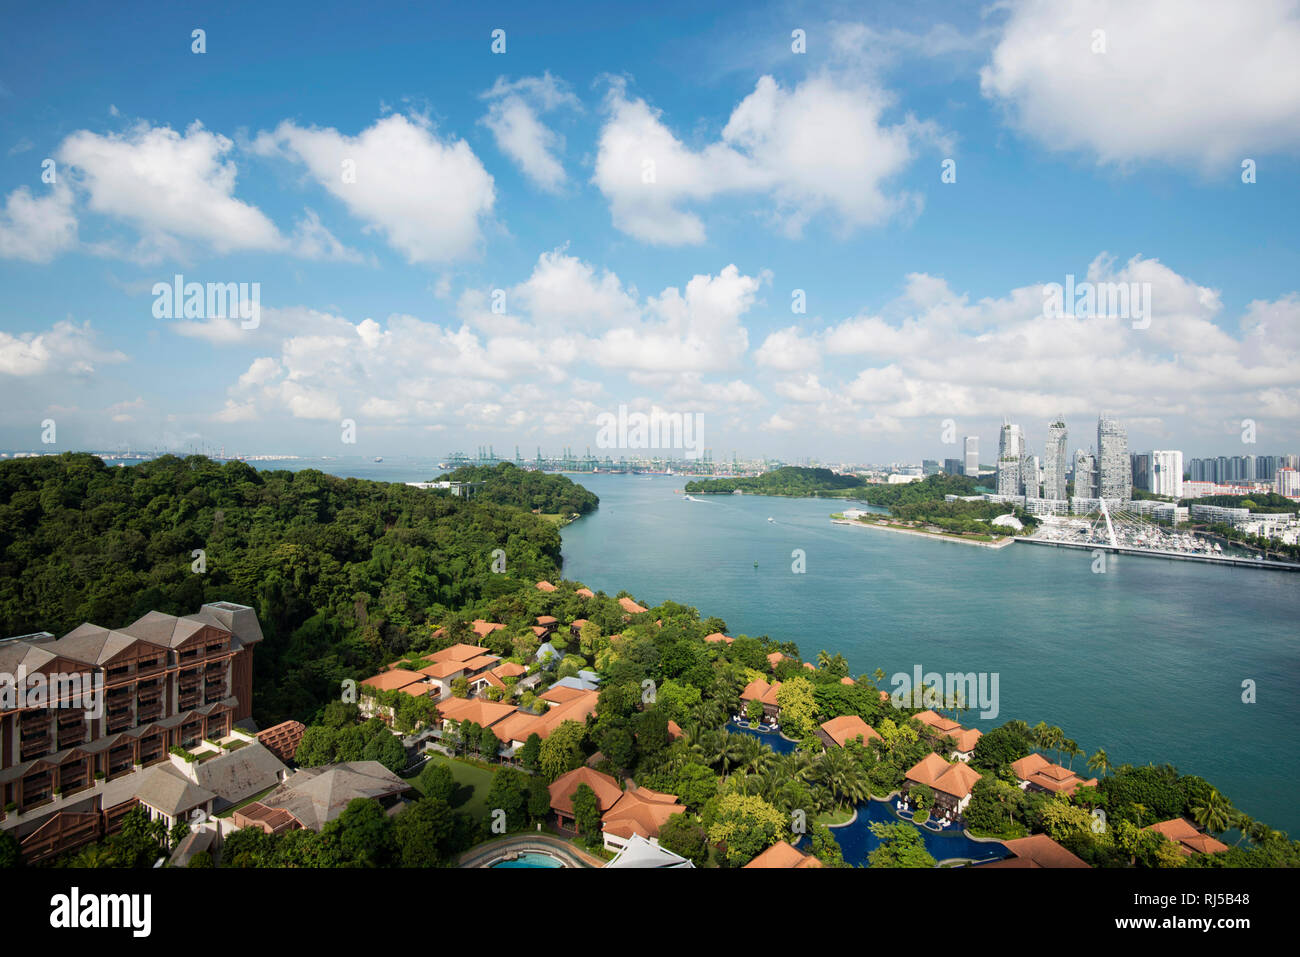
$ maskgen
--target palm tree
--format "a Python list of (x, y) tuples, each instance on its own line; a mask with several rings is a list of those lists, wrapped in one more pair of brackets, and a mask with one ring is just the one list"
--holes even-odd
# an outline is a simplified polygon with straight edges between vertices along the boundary
[(842, 748), (834, 747), (824, 752), (816, 763), (815, 780), (827, 788), (838, 803), (856, 804), (868, 799), (870, 795), (870, 783), (866, 773), (856, 759)]
[(1104, 778), (1112, 769), (1107, 753), (1104, 749), (1098, 749), (1087, 762), (1087, 767), (1091, 770), (1099, 772)]
[(1211, 788), (1209, 792), (1200, 805), (1191, 808), (1193, 819), (1198, 825), (1208, 832), (1213, 833), (1221, 833), (1231, 825), (1233, 809), (1229, 801), (1215, 789)]
[(886, 677), (886, 673), (882, 668), (877, 668), (873, 673), (874, 680), (878, 683), (883, 681)]
[(1075, 757), (1084, 756), (1085, 752), (1079, 748), (1076, 742), (1071, 739), (1065, 739), (1062, 744), (1062, 749), (1069, 759), (1068, 768), (1072, 771), (1072, 763)]
[(1239, 836), (1233, 846), (1239, 846), (1241, 842), (1249, 833), (1255, 824), (1254, 820), (1248, 815), (1243, 812), (1238, 811), (1233, 814), (1232, 827), (1239, 831)]
[(739, 739), (747, 736), (734, 734), (723, 731), (719, 736), (714, 747), (709, 756), (711, 765), (720, 765), (724, 777), (729, 777), (731, 769), (735, 766), (740, 755), (742, 745)]
[(773, 762), (775, 755), (771, 748), (750, 735), (743, 735), (738, 747), (735, 763), (737, 770), (752, 773), (761, 772)]
[(830, 664), (832, 659), (828, 651), (823, 649), (819, 651), (816, 659), (818, 668), (821, 669), (827, 668)]

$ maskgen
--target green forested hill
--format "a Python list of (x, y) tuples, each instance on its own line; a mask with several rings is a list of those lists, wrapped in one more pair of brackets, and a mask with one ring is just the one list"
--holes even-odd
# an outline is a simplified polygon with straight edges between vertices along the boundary
[(485, 485), (472, 494), (476, 500), (563, 515), (585, 514), (597, 507), (599, 500), (595, 494), (564, 476), (522, 469), (509, 462), (502, 462), (494, 466), (464, 466), (439, 477), (439, 480), (462, 482), (481, 482)]
[[(338, 691), (338, 681), (398, 654), (450, 611), (517, 590), (524, 583), (559, 575), (560, 536), (552, 524), (519, 509), (433, 494), (399, 484), (336, 478), (314, 470), (260, 472), (241, 462), (216, 463), (204, 457), (165, 457), (130, 468), (110, 468), (93, 455), (70, 454), (0, 462), (0, 637), (43, 630), (61, 634), (85, 621), (118, 628), (150, 610), (187, 615), (205, 601), (232, 600), (256, 608), (266, 639), (255, 653), (255, 715), (261, 723), (308, 715)], [(491, 552), (498, 547), (506, 551), (506, 573), (493, 574)], [(205, 550), (206, 571), (193, 572), (193, 550)]]

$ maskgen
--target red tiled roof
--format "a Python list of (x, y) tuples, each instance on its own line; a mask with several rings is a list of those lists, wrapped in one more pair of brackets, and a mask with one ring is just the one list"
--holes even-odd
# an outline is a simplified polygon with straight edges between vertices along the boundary
[(777, 868), (786, 869), (823, 867), (822, 862), (812, 855), (805, 855), (785, 841), (779, 841), (752, 859), (744, 868)]
[(1182, 853), (1189, 856), (1194, 853), (1218, 853), (1229, 849), (1227, 845), (1198, 830), (1193, 823), (1184, 818), (1176, 818), (1151, 825), (1144, 829), (1158, 832), (1178, 844)]
[(573, 814), (572, 795), (582, 783), (588, 785), (595, 793), (599, 810), (603, 813), (615, 805), (624, 795), (616, 779), (608, 775), (585, 766), (581, 766), (560, 776), (548, 788), (551, 798), (551, 809), (569, 814)]
[(400, 690), (408, 685), (425, 681), (425, 675), (420, 672), (403, 669), (394, 669), (362, 680), (359, 684), (382, 691)]
[(880, 739), (880, 735), (859, 716), (855, 715), (846, 715), (831, 719), (821, 724), (821, 728), (826, 732), (837, 745), (843, 747), (846, 742), (861, 737), (863, 744), (867, 744), (873, 739)]
[(552, 592), (556, 590), (556, 586), (548, 581), (544, 580), (536, 583), (536, 588), (544, 592)]
[(646, 612), (648, 609), (642, 606), (629, 597), (623, 597), (618, 600), (621, 607), (630, 614), (637, 614)]
[(931, 753), (906, 772), (905, 778), (958, 798), (966, 798), (980, 778), (979, 773), (962, 762), (949, 763), (937, 754)]
[[(463, 643), (459, 643), (426, 656), (430, 661), (438, 663), (450, 661), (464, 661), (488, 653), (489, 648)], [(475, 632), (479, 631), (477, 626), (489, 624), (478, 619), (475, 623)], [(497, 625), (493, 628), (489, 628), (484, 634), (488, 633), (504, 626)]]
[(1039, 868), (1089, 868), (1088, 864), (1045, 834), (1037, 834), (1003, 842), (1014, 857), (980, 866), (1008, 868), (1022, 867)]
[(670, 817), (685, 810), (675, 795), (656, 792), (646, 788), (638, 788), (629, 781), (629, 787), (602, 819), (603, 830), (624, 838), (629, 838), (635, 833), (644, 838), (657, 838), (661, 827)]
[(575, 594), (584, 598), (590, 598), (594, 597), (594, 593), (588, 588), (583, 587), (576, 590)]
[(717, 643), (722, 642), (728, 644), (732, 644), (735, 639), (722, 633), (712, 633), (704, 638), (705, 641), (711, 643)]
[(257, 740), (265, 746), (282, 761), (287, 762), (293, 760), (305, 729), (305, 725), (295, 720), (288, 720), (257, 733)]

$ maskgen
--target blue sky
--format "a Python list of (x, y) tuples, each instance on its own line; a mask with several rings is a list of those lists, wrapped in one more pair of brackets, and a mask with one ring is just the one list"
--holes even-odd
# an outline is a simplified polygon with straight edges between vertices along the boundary
[[(619, 407), (700, 414), (713, 453), (881, 462), (958, 454), (939, 442), (944, 419), (991, 447), (1002, 415), (1021, 421), (1037, 449), (1052, 415), (1065, 414), (1073, 447), (1090, 445), (1103, 408), (1128, 422), (1134, 448), (1182, 448), (1188, 455), (1300, 452), (1300, 252), (1297, 247), (1300, 20), (1296, 2), (1265, 0), (1242, 9), (1197, 2), (1047, 4), (1016, 0), (1002, 5), (778, 4), (710, 11), (697, 4), (496, 4), (488, 12), (420, 3), (373, 12), (355, 4), (171, 4), (120, 11), (50, 5), (7, 13), (0, 51), (0, 448), (40, 449), (43, 420), (57, 422), (55, 449), (215, 445), (246, 453), (441, 455), (452, 449), (595, 447), (598, 415)], [(156, 318), (152, 288), (179, 273), (188, 281), (259, 283), (261, 312), (256, 330), (219, 316)], [(1150, 319), (1044, 316), (1042, 284), (1081, 281), (1150, 283)], [(1241, 447), (1242, 419), (1257, 423), (1257, 445)], [(343, 418), (356, 422), (356, 445), (341, 444)], [(205, 30), (206, 53), (192, 53), (192, 30)], [(494, 29), (505, 30), (505, 53), (492, 53)], [(1255, 183), (1242, 182), (1244, 159), (1255, 161)], [(43, 160), (53, 159), (56, 182), (42, 181)]]

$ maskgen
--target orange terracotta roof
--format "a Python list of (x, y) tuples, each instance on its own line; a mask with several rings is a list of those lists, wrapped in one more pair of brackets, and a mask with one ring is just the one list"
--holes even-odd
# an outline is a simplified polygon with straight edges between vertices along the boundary
[(420, 672), (403, 669), (393, 669), (360, 681), (361, 685), (384, 691), (399, 690), (411, 684), (425, 681), (425, 676)]
[(497, 630), (503, 629), (505, 626), (500, 623), (488, 622), (479, 618), (472, 623), (472, 628), (479, 637), (483, 638)]
[(537, 623), (541, 625), (554, 624), (558, 622), (558, 619), (549, 615), (543, 615), (536, 618)]
[(735, 639), (720, 632), (718, 633), (712, 633), (704, 638), (705, 641), (711, 643), (721, 643), (732, 644)]
[(1158, 832), (1179, 845), (1182, 852), (1187, 855), (1195, 853), (1216, 853), (1228, 850), (1228, 846), (1214, 838), (1198, 830), (1193, 823), (1184, 818), (1175, 818), (1148, 826), (1144, 829)]
[(615, 805), (622, 797), (623, 793), (616, 779), (608, 775), (585, 766), (581, 766), (560, 776), (548, 788), (551, 798), (551, 809), (569, 814), (573, 814), (572, 796), (580, 785), (587, 784), (595, 793), (599, 810), (603, 813)]
[(504, 662), (492, 669), (492, 673), (503, 679), (511, 677), (518, 677), (527, 674), (527, 669), (523, 666), (514, 662)]
[(466, 671), (471, 673), (479, 671), (495, 664), (501, 660), (498, 656), (492, 655), (483, 655), (464, 662), (463, 664)]
[(536, 583), (536, 588), (544, 592), (552, 592), (556, 590), (556, 586), (548, 581), (544, 580)]
[(590, 589), (583, 587), (576, 590), (575, 594), (584, 598), (594, 598), (594, 593)]
[(558, 704), (570, 701), (589, 693), (581, 689), (564, 686), (552, 687), (538, 696), (544, 700)]
[(744, 868), (777, 868), (786, 869), (823, 867), (822, 862), (812, 855), (805, 855), (785, 841), (779, 841), (752, 859)]
[(588, 623), (588, 619), (576, 619), (570, 623), (570, 629), (578, 629), (579, 631)]
[(453, 660), (437, 662), (422, 669), (418, 673), (437, 679), (444, 680), (455, 676), (465, 671), (464, 662)]
[(1036, 752), (1032, 753), (1012, 763), (1011, 767), (1017, 778), (1023, 781), (1028, 779), (1037, 771), (1050, 766), (1050, 762)]
[(1089, 868), (1088, 864), (1045, 834), (1038, 834), (1002, 842), (1019, 863), (995, 862), (984, 866), (1022, 867), (1026, 866), (1044, 868)]
[[(464, 661), (489, 652), (488, 648), (463, 643), (459, 643), (426, 656), (428, 660), (439, 663), (450, 661)], [(475, 631), (479, 624), (488, 624), (480, 621), (475, 621)], [(485, 633), (490, 633), (494, 629), (490, 629)], [(504, 627), (497, 624), (496, 628)]]
[(471, 680), (471, 684), (475, 684), (480, 682), (484, 682), (499, 689), (505, 689), (505, 682), (492, 671), (486, 671), (476, 676)]
[(962, 762), (949, 763), (937, 754), (931, 753), (906, 772), (905, 778), (958, 798), (966, 798), (980, 778), (979, 773)]
[(977, 729), (966, 729), (962, 728), (957, 734), (952, 735), (955, 745), (955, 750), (961, 753), (966, 754), (972, 753), (982, 736), (982, 732)]
[(648, 609), (642, 606), (629, 597), (623, 597), (618, 600), (621, 607), (630, 614), (637, 614), (646, 612)]
[(831, 738), (838, 745), (843, 747), (847, 741), (855, 740), (861, 736), (863, 744), (868, 744), (873, 738), (879, 740), (881, 736), (858, 715), (845, 715), (825, 721), (820, 726)]
[(1080, 786), (1096, 787), (1099, 783), (1096, 778), (1083, 779), (1071, 770), (1050, 762), (1037, 753), (1033, 753), (1012, 763), (1012, 768), (1018, 779), (1029, 782), (1048, 791), (1070, 795)]
[(497, 702), (491, 702), (484, 699), (470, 699), (450, 698), (438, 703), (437, 708), (439, 717), (445, 720), (453, 720), (457, 722), (471, 721), (481, 726), (491, 726), (519, 710), (515, 706)]
[(962, 728), (958, 723), (942, 716), (931, 710), (925, 710), (913, 716), (916, 720), (944, 734), (950, 734)]
[(787, 658), (783, 653), (779, 652), (769, 653), (766, 657), (770, 667), (774, 668)]
[(646, 839), (657, 838), (661, 827), (670, 817), (686, 810), (678, 801), (677, 796), (653, 791), (647, 788), (638, 788), (629, 781), (629, 787), (602, 819), (603, 830), (628, 839), (635, 833)]
[(682, 737), (684, 733), (680, 726), (674, 721), (670, 719), (667, 723), (668, 732), (671, 740), (676, 740)]
[(841, 684), (848, 685), (855, 685), (856, 683), (854, 679), (850, 677), (846, 676), (840, 679)]

